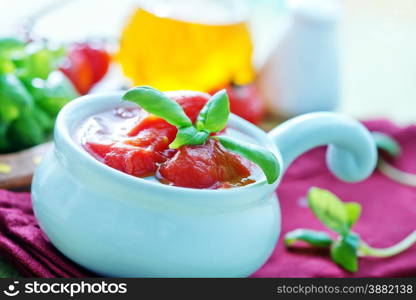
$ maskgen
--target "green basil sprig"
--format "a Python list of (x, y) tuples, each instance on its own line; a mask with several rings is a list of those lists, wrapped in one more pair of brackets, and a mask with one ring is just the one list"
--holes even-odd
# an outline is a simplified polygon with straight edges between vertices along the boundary
[[(175, 139), (168, 147), (176, 149), (186, 145), (204, 145), (211, 133), (219, 132), (225, 128), (230, 114), (230, 106), (228, 96), (225, 90), (222, 90), (213, 95), (201, 110), (196, 120), (196, 124), (192, 124), (191, 120), (187, 117), (181, 106), (175, 101), (166, 96), (165, 94), (149, 86), (141, 86), (130, 89), (123, 97), (123, 100), (134, 102), (148, 112), (161, 118), (177, 128), (178, 132)], [(268, 183), (270, 184), (276, 181), (280, 173), (280, 166), (274, 154), (265, 148), (235, 140), (231, 138), (223, 136), (214, 136), (221, 144), (225, 148), (242, 156), (256, 164), (261, 168), (265, 175)]]
[(286, 247), (290, 247), (298, 241), (303, 241), (309, 244), (313, 245), (317, 247), (321, 247), (325, 248), (330, 246), (333, 242), (331, 238), (327, 233), (319, 231), (307, 229), (296, 229), (286, 234), (284, 242)]
[(252, 144), (251, 144), (225, 136), (216, 136), (216, 137), (224, 148), (240, 155), (251, 161), (260, 167), (263, 171), (269, 184), (273, 183), (277, 179), (280, 172), (280, 167), (278, 162), (274, 154), (265, 148)]
[(416, 243), (416, 230), (404, 239), (395, 245), (387, 248), (379, 249), (371, 247), (362, 240), (357, 233), (351, 231), (351, 227), (358, 221), (361, 213), (361, 208), (360, 204), (353, 202), (343, 202), (334, 194), (326, 190), (314, 187), (309, 190), (308, 195), (308, 204), (315, 216), (326, 226), (338, 234), (338, 239), (332, 240), (326, 232), (304, 229), (299, 229), (289, 232), (285, 235), (285, 243), (286, 247), (293, 247), (297, 242), (301, 241), (315, 247), (319, 247), (330, 248), (331, 257), (333, 261), (348, 271), (353, 272), (358, 271), (358, 257), (389, 257), (400, 253)]
[(216, 93), (211, 98), (207, 103), (202, 109), (199, 114), (196, 123), (196, 128), (199, 130), (205, 130), (212, 133), (221, 131), (225, 128), (229, 117), (230, 111), (230, 106), (228, 96), (224, 89)]
[(140, 86), (131, 89), (124, 94), (123, 100), (127, 100), (135, 103), (142, 107), (146, 111), (163, 119), (172, 125), (178, 127), (190, 126), (192, 123), (190, 119), (186, 115), (181, 106), (175, 101), (166, 96), (165, 94), (151, 87), (147, 86)]

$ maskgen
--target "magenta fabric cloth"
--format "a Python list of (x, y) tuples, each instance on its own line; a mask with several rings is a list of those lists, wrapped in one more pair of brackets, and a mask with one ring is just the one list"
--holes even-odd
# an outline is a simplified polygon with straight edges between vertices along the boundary
[[(310, 187), (315, 186), (328, 189), (346, 201), (355, 201), (361, 203), (363, 210), (362, 216), (353, 229), (361, 235), (367, 243), (375, 247), (387, 247), (397, 242), (416, 229), (416, 188), (408, 187), (394, 182), (376, 171), (370, 178), (363, 182), (351, 184), (341, 182), (328, 172), (324, 162), (324, 147), (309, 152), (296, 160), (288, 170), (278, 191), (282, 213), (282, 235), (291, 230), (298, 228), (325, 229), (306, 207), (305, 195)], [(16, 193), (0, 190), (0, 253), (11, 260), (23, 275), (34, 277), (82, 277), (91, 275), (64, 257), (54, 248), (40, 229), (33, 215), (29, 193)], [(252, 277), (393, 277), (416, 276), (416, 245), (396, 257), (385, 259), (377, 259), (361, 258), (359, 264), (359, 271), (354, 274), (344, 271), (331, 261), (327, 251), (302, 249), (297, 251), (287, 251), (280, 240), (270, 258)], [(400, 143), (403, 149), (403, 154), (395, 164), (403, 170), (416, 173), (416, 125), (401, 129), (386, 121), (366, 122), (369, 129), (392, 134)]]
[[(389, 179), (377, 171), (368, 179), (362, 182), (350, 184), (339, 181), (329, 172), (325, 164), (325, 148), (319, 148), (311, 151), (297, 159), (285, 174), (277, 192), (279, 196), (282, 214), (282, 228), (281, 237), (287, 232), (297, 228), (307, 228), (327, 231), (324, 227), (312, 214), (306, 204), (305, 196), (309, 188), (313, 186), (328, 189), (345, 201), (352, 201), (359, 202), (362, 206), (362, 216), (353, 228), (371, 247), (388, 247), (398, 242), (416, 229), (416, 188), (402, 185)], [(328, 251), (322, 250), (313, 250), (303, 248), (295, 251), (286, 249), (280, 239), (271, 257), (252, 277), (395, 277), (416, 276), (416, 245), (395, 257), (387, 258), (359, 258), (359, 271), (353, 274), (343, 270), (330, 260)], [(401, 145), (403, 152), (401, 156), (394, 165), (405, 171), (416, 173), (416, 125), (401, 129), (386, 121), (373, 121), (364, 123), (371, 130), (384, 132), (392, 135)]]
[(23, 276), (30, 277), (42, 277), (46, 278), (61, 277), (85, 277), (89, 275), (87, 272), (67, 259), (55, 249), (40, 229), (34, 216), (29, 193), (14, 193), (3, 190), (0, 190), (0, 251), (1, 255), (8, 259), (20, 272)]

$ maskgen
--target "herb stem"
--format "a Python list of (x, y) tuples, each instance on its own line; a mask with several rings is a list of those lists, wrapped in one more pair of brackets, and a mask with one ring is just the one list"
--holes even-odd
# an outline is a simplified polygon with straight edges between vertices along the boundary
[(373, 248), (367, 245), (365, 242), (361, 242), (359, 249), (359, 256), (384, 257), (390, 257), (398, 254), (404, 251), (416, 243), (416, 230), (409, 235), (397, 244), (387, 248)]

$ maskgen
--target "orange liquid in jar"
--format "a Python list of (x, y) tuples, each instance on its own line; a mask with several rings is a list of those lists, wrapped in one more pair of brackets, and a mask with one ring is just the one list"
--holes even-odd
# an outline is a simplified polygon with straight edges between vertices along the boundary
[(252, 44), (247, 23), (243, 20), (226, 23), (203, 23), (189, 22), (179, 19), (158, 16), (141, 8), (137, 8), (122, 33), (119, 52), (117, 58), (125, 75), (131, 79), (134, 85), (150, 85), (161, 90), (170, 90), (185, 89), (209, 92), (226, 86), (231, 82), (238, 84), (245, 84), (251, 82), (255, 76), (252, 64)]

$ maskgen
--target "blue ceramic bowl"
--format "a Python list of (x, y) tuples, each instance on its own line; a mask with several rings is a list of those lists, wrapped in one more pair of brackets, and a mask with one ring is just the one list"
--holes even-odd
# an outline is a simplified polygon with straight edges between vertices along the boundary
[(280, 232), (280, 212), (275, 190), (285, 169), (295, 157), (313, 147), (330, 143), (327, 159), (331, 170), (340, 178), (347, 181), (361, 180), (371, 174), (375, 166), (376, 152), (374, 144), (367, 130), (358, 122), (335, 113), (315, 113), (293, 119), (283, 124), (268, 134), (255, 126), (234, 115), (230, 116), (229, 127), (242, 132), (258, 144), (266, 147), (274, 153), (283, 167), (282, 173), (274, 184), (269, 185), (264, 179), (244, 187), (215, 190), (203, 190), (168, 186), (128, 175), (102, 164), (85, 151), (74, 139), (75, 130), (87, 117), (118, 105), (134, 105), (127, 102), (121, 103), (121, 93), (84, 96), (66, 105), (58, 116), (54, 134), (54, 148), (44, 159), (36, 171), (32, 186), (32, 195), (35, 214), (41, 227), (54, 245), (67, 257), (86, 268), (101, 275), (119, 277), (241, 277), (248, 276), (263, 264), (272, 252)]

